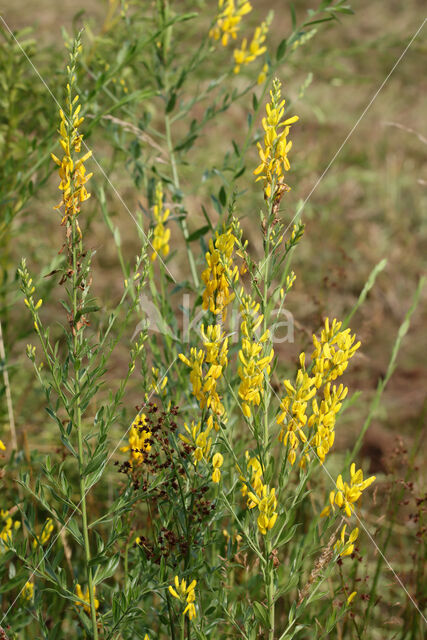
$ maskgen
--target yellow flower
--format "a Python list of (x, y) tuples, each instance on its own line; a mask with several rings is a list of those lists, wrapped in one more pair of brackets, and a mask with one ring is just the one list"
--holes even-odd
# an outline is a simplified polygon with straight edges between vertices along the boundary
[(251, 3), (247, 0), (219, 0), (218, 5), (218, 15), (214, 27), (210, 30), (209, 35), (213, 39), (217, 40), (221, 39), (221, 43), (224, 47), (228, 45), (229, 38), (236, 39), (240, 27), (240, 23), (244, 15), (248, 14), (252, 9)]
[(265, 197), (276, 199), (288, 188), (284, 181), (284, 173), (290, 169), (288, 154), (292, 146), (292, 142), (288, 140), (290, 126), (298, 120), (298, 116), (293, 116), (283, 121), (285, 100), (281, 100), (281, 83), (276, 78), (273, 82), (273, 89), (270, 93), (271, 102), (266, 105), (266, 115), (262, 121), (264, 132), (264, 147), (258, 142), (258, 148), (260, 163), (253, 173), (257, 176), (256, 181), (263, 180)]
[(306, 413), (309, 401), (313, 398), (316, 393), (316, 389), (314, 386), (314, 381), (308, 374), (305, 369), (305, 354), (301, 353), (299, 360), (301, 365), (296, 377), (295, 386), (288, 380), (283, 381), (287, 395), (282, 400), (280, 404), (281, 411), (277, 418), (277, 423), (283, 425), (279, 435), (279, 439), (285, 446), (289, 446), (288, 461), (293, 465), (296, 459), (296, 453), (300, 443), (307, 443), (307, 437), (303, 429), (307, 422), (307, 417)]
[[(76, 588), (76, 594), (80, 600), (82, 600), (87, 603), (85, 604), (79, 601), (75, 601), (76, 606), (83, 606), (86, 613), (90, 614), (91, 609), (90, 608), (90, 600), (89, 589), (87, 586), (84, 595), (79, 583), (77, 583)], [(99, 606), (99, 601), (95, 596), (94, 601), (95, 609), (98, 610)], [(95, 595), (95, 589), (94, 587), (94, 597)]]
[(0, 440), (0, 450), (4, 451), (5, 449), (6, 451), (6, 448), (2, 440)]
[[(259, 495), (261, 495), (263, 485), (262, 478), (262, 465), (256, 457), (251, 457), (248, 451), (245, 452), (247, 470), (251, 472), (251, 478), (249, 483), (239, 468), (239, 478), (242, 483), (241, 492), (243, 496), (247, 496), (249, 488)], [(248, 497), (247, 502), (248, 507), (251, 501)]]
[(249, 46), (246, 38), (243, 39), (241, 47), (234, 51), (234, 58), (235, 62), (234, 73), (238, 74), (242, 66), (247, 65), (266, 52), (267, 48), (264, 44), (268, 31), (268, 26), (266, 21), (263, 21), (256, 29), (252, 40)]
[(168, 587), (170, 594), (174, 597), (178, 599), (181, 603), (186, 605), (183, 611), (183, 615), (188, 614), (190, 621), (196, 616), (196, 612), (194, 603), (195, 599), (195, 588), (197, 584), (197, 580), (194, 580), (187, 586), (186, 580), (182, 579), (180, 584), (178, 576), (175, 576), (174, 582), (175, 588), (171, 586)]
[[(225, 410), (219, 395), (217, 388), (218, 381), (222, 374), (223, 370), (227, 365), (228, 341), (221, 329), (221, 325), (209, 325), (205, 328), (204, 324), (201, 329), (205, 349), (199, 349), (191, 348), (190, 353), (190, 359), (179, 353), (180, 360), (191, 369), (190, 378), (193, 394), (196, 398), (199, 404), (201, 409), (207, 408), (211, 410), (213, 414), (219, 418), (223, 418)], [(203, 367), (206, 363), (205, 372)], [(218, 428), (215, 422), (215, 428)]]
[(33, 600), (34, 596), (34, 584), (31, 582), (27, 581), (24, 586), (21, 593), (21, 598), (25, 601), (29, 602), (29, 601)]
[[(309, 459), (311, 450), (315, 450), (318, 458), (322, 464), (334, 443), (336, 418), (348, 393), (348, 387), (332, 385), (330, 381), (335, 379), (345, 371), (349, 361), (361, 344), (354, 344), (356, 336), (350, 336), (350, 330), (340, 331), (342, 323), (334, 319), (330, 327), (328, 317), (320, 339), (313, 335), (314, 350), (311, 358), (313, 365), (310, 374), (306, 371), (304, 352), (300, 356), (300, 365), (294, 385), (290, 380), (283, 380), (287, 395), (280, 402), (280, 412), (277, 418), (278, 424), (283, 424), (278, 438), (284, 445), (289, 447), (288, 460), (293, 466), (299, 445), (303, 443), (303, 449), (300, 466), (304, 467)], [(324, 384), (323, 399), (319, 403), (316, 397), (317, 391)], [(309, 438), (308, 430), (314, 430), (314, 434)], [(307, 433), (303, 430), (307, 427)]]
[(371, 485), (375, 481), (376, 477), (372, 476), (364, 480), (362, 469), (356, 470), (355, 463), (352, 463), (350, 469), (350, 485), (343, 481), (341, 474), (338, 477), (336, 483), (336, 491), (331, 491), (329, 497), (330, 506), (325, 507), (321, 513), (321, 517), (329, 515), (331, 510), (335, 511), (335, 506), (338, 506), (349, 518), (354, 510), (354, 506), (361, 496), (363, 491)]
[(325, 457), (333, 445), (335, 437), (334, 429), (337, 415), (342, 407), (342, 402), (348, 394), (348, 388), (341, 385), (332, 387), (329, 382), (324, 389), (324, 398), (319, 406), (316, 399), (314, 397), (312, 404), (313, 413), (308, 422), (308, 426), (315, 429), (315, 435), (310, 441), (310, 448), (314, 448), (321, 463), (324, 463)]
[(350, 605), (352, 601), (357, 594), (357, 593), (358, 592), (354, 591), (348, 596), (347, 601), (347, 605)]
[(339, 554), (340, 557), (344, 557), (348, 556), (352, 554), (354, 550), (354, 543), (357, 538), (360, 530), (356, 527), (349, 535), (347, 541), (345, 540), (346, 525), (344, 525), (341, 531), (340, 539), (335, 543), (334, 548)]
[(260, 85), (264, 83), (266, 79), (268, 71), (268, 65), (266, 62), (263, 67), (261, 71), (258, 76), (257, 80), (257, 84)]
[(162, 376), (160, 372), (159, 368), (152, 366), (152, 373), (153, 379), (150, 385), (150, 387), (156, 394), (161, 395), (161, 394), (166, 395), (167, 391), (165, 388), (169, 379), (166, 375)]
[(255, 457), (251, 457), (246, 450), (247, 469), (251, 472), (250, 484), (239, 469), (240, 477), (242, 484), (241, 492), (243, 496), (247, 496), (247, 508), (252, 509), (257, 505), (259, 512), (257, 522), (258, 528), (262, 535), (266, 535), (267, 531), (273, 528), (278, 516), (276, 511), (277, 505), (277, 500), (274, 488), (270, 489), (263, 481), (262, 476), (262, 466), (259, 460)]
[(154, 229), (154, 235), (152, 244), (154, 251), (151, 256), (151, 260), (154, 261), (158, 254), (162, 253), (165, 258), (170, 252), (169, 242), (170, 236), (170, 229), (165, 228), (164, 224), (167, 220), (170, 214), (170, 210), (168, 209), (163, 210), (163, 196), (162, 183), (158, 181), (156, 188), (156, 197), (155, 195), (156, 202), (153, 210), (154, 218), (156, 222)]
[(265, 350), (265, 344), (270, 336), (267, 330), (258, 340), (255, 333), (263, 320), (263, 315), (258, 313), (259, 305), (249, 295), (245, 296), (242, 289), (240, 293), (242, 318), (241, 326), (242, 344), (239, 354), (238, 374), (241, 381), (239, 387), (238, 394), (242, 401), (242, 412), (248, 418), (252, 418), (251, 406), (259, 406), (264, 392), (264, 377), (269, 375), (271, 369), (270, 364), (274, 356), (273, 348)]
[(3, 525), (0, 531), (0, 553), (5, 551), (12, 541), (12, 537), (13, 531), (19, 529), (21, 524), (19, 521), (13, 521), (10, 511), (6, 510), (0, 510), (0, 517), (3, 521)]
[(249, 492), (248, 497), (250, 501), (248, 507), (250, 510), (256, 506), (258, 507), (259, 513), (257, 520), (257, 524), (260, 532), (262, 535), (266, 535), (267, 531), (272, 529), (277, 519), (278, 515), (276, 511), (277, 505), (277, 500), (274, 488), (269, 489), (268, 486), (263, 484), (260, 493)]
[(361, 345), (360, 341), (355, 344), (355, 335), (352, 336), (349, 328), (341, 332), (342, 323), (333, 318), (332, 324), (327, 317), (325, 321), (325, 326), (321, 333), (320, 341), (314, 334), (313, 336), (314, 350), (311, 357), (313, 362), (312, 374), (315, 376), (315, 383), (317, 388), (329, 381), (333, 381), (344, 372), (347, 367), (350, 360)]
[(209, 435), (213, 425), (211, 420), (208, 424), (206, 430), (201, 431), (201, 422), (196, 423), (192, 422), (190, 428), (187, 424), (183, 424), (188, 436), (179, 433), (179, 438), (184, 442), (193, 446), (194, 446), (194, 450), (193, 454), (195, 467), (202, 459), (206, 461), (209, 459), (209, 455), (212, 443), (212, 440)]
[(205, 285), (205, 290), (203, 294), (203, 310), (209, 310), (216, 316), (220, 315), (223, 323), (226, 319), (226, 307), (235, 297), (233, 292), (230, 293), (230, 283), (238, 281), (239, 273), (237, 266), (233, 266), (233, 252), (236, 241), (232, 228), (230, 228), (221, 234), (217, 233), (214, 241), (210, 238), (209, 247), (209, 252), (206, 253), (207, 268), (202, 273), (202, 280)]
[(39, 537), (39, 541), (36, 539), (33, 540), (33, 548), (37, 548), (40, 540), (41, 547), (48, 542), (54, 529), (53, 519), (48, 518), (45, 523), (40, 536)]
[[(71, 81), (67, 86), (66, 109), (67, 115), (60, 108), (60, 123), (59, 127), (60, 143), (63, 153), (62, 159), (58, 158), (55, 154), (51, 154), (52, 159), (58, 166), (58, 172), (60, 179), (59, 188), (62, 192), (62, 201), (54, 208), (58, 209), (64, 207), (64, 213), (61, 224), (66, 224), (70, 218), (77, 216), (80, 211), (80, 204), (90, 197), (85, 185), (92, 176), (92, 173), (86, 174), (85, 162), (92, 156), (91, 150), (79, 158), (83, 136), (79, 132), (79, 128), (85, 119), (80, 114), (81, 106), (78, 102), (79, 96), (72, 97), (73, 83), (75, 79), (74, 74)], [(77, 50), (73, 54), (73, 64), (75, 65)]]
[(145, 414), (138, 414), (135, 418), (131, 426), (128, 439), (129, 445), (119, 449), (123, 452), (131, 451), (130, 463), (137, 465), (143, 462), (144, 458), (144, 454), (149, 452), (151, 448), (151, 432), (146, 427), (146, 418)]
[(223, 457), (221, 453), (215, 453), (212, 459), (212, 465), (214, 470), (212, 476), (212, 481), (215, 483), (219, 483), (219, 482), (221, 478), (221, 473), (220, 468), (223, 464)]

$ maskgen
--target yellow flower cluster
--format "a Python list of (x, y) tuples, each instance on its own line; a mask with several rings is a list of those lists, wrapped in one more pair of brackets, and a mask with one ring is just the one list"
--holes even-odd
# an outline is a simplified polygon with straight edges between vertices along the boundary
[(314, 428), (315, 434), (310, 441), (310, 447), (316, 448), (316, 452), (322, 464), (327, 454), (333, 445), (335, 438), (335, 429), (336, 418), (342, 406), (342, 403), (348, 392), (348, 388), (341, 385), (331, 387), (331, 383), (327, 383), (324, 390), (324, 397), (319, 406), (316, 398), (313, 399), (312, 406), (313, 413), (308, 422), (309, 427)]
[(207, 267), (202, 274), (202, 280), (205, 286), (205, 290), (203, 294), (203, 310), (209, 310), (215, 315), (220, 316), (221, 321), (225, 323), (226, 317), (226, 307), (235, 297), (233, 292), (230, 292), (230, 283), (238, 281), (239, 273), (237, 266), (233, 266), (233, 252), (236, 241), (232, 228), (230, 228), (221, 234), (217, 233), (215, 241), (211, 239), (209, 245), (209, 250), (206, 254)]
[(163, 393), (165, 396), (167, 392), (165, 389), (169, 378), (165, 375), (161, 375), (159, 368), (152, 366), (152, 381), (150, 384), (150, 389), (160, 396)]
[(184, 423), (184, 427), (188, 435), (179, 434), (180, 439), (187, 444), (194, 446), (193, 456), (195, 465), (202, 460), (208, 461), (212, 444), (212, 440), (209, 436), (212, 429), (213, 423), (212, 416), (207, 426), (206, 430), (202, 431), (200, 422), (196, 423), (192, 422), (190, 426)]
[(144, 453), (150, 452), (151, 446), (151, 432), (146, 427), (146, 418), (145, 414), (138, 414), (135, 418), (131, 426), (128, 439), (129, 445), (119, 449), (123, 452), (131, 451), (131, 454), (129, 462), (133, 465), (138, 465), (144, 461)]
[(316, 395), (316, 389), (314, 386), (314, 381), (305, 370), (305, 353), (300, 354), (300, 368), (298, 371), (294, 385), (291, 384), (290, 380), (284, 380), (283, 382), (287, 395), (281, 400), (280, 407), (281, 411), (277, 418), (277, 424), (284, 424), (279, 435), (279, 439), (285, 447), (289, 445), (288, 461), (293, 465), (296, 458), (296, 452), (300, 443), (307, 443), (307, 437), (303, 429), (306, 425), (308, 420), (307, 412), (308, 402)]
[(2, 440), (0, 440), (0, 451), (5, 451), (6, 449), (6, 448)]
[(39, 541), (41, 546), (45, 545), (49, 540), (52, 534), (54, 527), (53, 521), (50, 517), (46, 521), (38, 540), (36, 539), (33, 540), (33, 548), (37, 548)]
[(80, 212), (80, 203), (88, 199), (91, 195), (87, 191), (85, 185), (93, 174), (86, 174), (85, 162), (91, 157), (93, 152), (89, 151), (79, 158), (76, 154), (80, 154), (83, 136), (78, 130), (84, 119), (80, 114), (81, 107), (78, 103), (79, 96), (72, 97), (72, 83), (75, 79), (73, 74), (71, 84), (67, 83), (67, 96), (66, 101), (68, 113), (67, 117), (60, 108), (60, 122), (59, 133), (63, 156), (61, 160), (52, 152), (51, 157), (58, 166), (60, 181), (59, 188), (62, 192), (62, 200), (56, 208), (64, 207), (64, 213), (61, 224), (65, 224), (71, 218)]
[(284, 173), (290, 169), (288, 154), (292, 146), (292, 142), (288, 138), (290, 126), (298, 120), (299, 116), (294, 116), (282, 121), (285, 109), (285, 100), (281, 100), (281, 83), (276, 78), (273, 82), (273, 88), (270, 92), (271, 102), (266, 105), (266, 116), (262, 121), (264, 132), (264, 148), (259, 142), (257, 145), (260, 159), (260, 163), (253, 173), (257, 176), (256, 181), (263, 180), (265, 197), (275, 199), (284, 189), (288, 189), (284, 182)]
[(27, 581), (24, 586), (21, 593), (21, 597), (23, 601), (29, 602), (33, 600), (34, 596), (34, 585), (31, 581)]
[(151, 260), (154, 261), (158, 254), (162, 253), (165, 258), (170, 252), (169, 241), (171, 232), (169, 228), (165, 228), (164, 224), (167, 220), (170, 214), (170, 209), (163, 210), (163, 196), (162, 183), (158, 182), (156, 186), (155, 203), (153, 210), (153, 213), (156, 224), (154, 228), (154, 233), (152, 245), (154, 250), (151, 256)]
[(342, 323), (334, 319), (329, 326), (329, 318), (326, 318), (324, 330), (322, 330), (320, 340), (313, 334), (313, 341), (315, 348), (311, 357), (313, 362), (312, 374), (315, 376), (315, 384), (317, 388), (329, 381), (333, 381), (344, 372), (347, 367), (350, 360), (361, 345), (360, 341), (355, 344), (355, 335), (351, 336), (350, 328), (340, 332)]
[[(251, 479), (249, 485), (244, 476), (239, 470), (240, 474), (240, 479), (242, 483), (241, 492), (243, 496), (247, 496), (248, 492), (248, 486), (250, 486), (257, 494), (262, 485), (262, 467), (260, 461), (255, 457), (250, 457), (249, 453), (247, 450), (245, 453), (247, 470), (251, 472)], [(249, 505), (249, 499), (248, 502)]]
[(170, 586), (168, 588), (171, 595), (176, 598), (182, 603), (186, 605), (183, 611), (183, 616), (187, 613), (190, 620), (192, 620), (196, 615), (196, 611), (194, 603), (195, 599), (195, 588), (197, 584), (197, 580), (194, 580), (187, 586), (186, 580), (182, 579), (180, 584), (178, 576), (175, 576), (174, 583), (176, 587)]
[[(86, 613), (90, 614), (91, 609), (90, 608), (90, 598), (89, 589), (87, 586), (84, 595), (79, 583), (77, 583), (76, 588), (76, 596), (88, 604), (84, 604), (79, 601), (75, 601), (76, 606), (83, 606)], [(94, 597), (94, 601), (95, 609), (98, 610), (99, 606), (99, 601), (95, 595), (95, 587), (93, 591)]]
[[(199, 404), (201, 409), (207, 408), (211, 410), (212, 414), (218, 418), (223, 418), (225, 410), (217, 389), (217, 383), (222, 374), (223, 369), (227, 366), (228, 362), (227, 356), (228, 352), (228, 339), (225, 338), (220, 325), (208, 325), (206, 328), (203, 324), (202, 329), (202, 334), (205, 349), (190, 348), (190, 359), (179, 353), (180, 360), (191, 369), (190, 376), (190, 381), (192, 385), (193, 394), (196, 398)], [(209, 366), (208, 370), (204, 374), (203, 367), (204, 361)], [(215, 421), (215, 427), (217, 431), (219, 428)]]
[(255, 333), (263, 321), (263, 315), (258, 313), (260, 305), (253, 300), (250, 295), (243, 295), (243, 288), (240, 293), (242, 318), (241, 326), (242, 344), (239, 354), (238, 374), (241, 381), (239, 387), (238, 394), (242, 401), (242, 411), (247, 418), (251, 418), (251, 406), (259, 406), (264, 392), (264, 376), (270, 373), (270, 364), (274, 356), (274, 351), (272, 347), (267, 354), (264, 348), (269, 337), (269, 330), (265, 331), (258, 340)]
[(268, 26), (266, 21), (264, 21), (256, 29), (252, 40), (248, 47), (248, 42), (246, 38), (244, 38), (240, 48), (235, 49), (234, 54), (235, 65), (234, 69), (234, 73), (239, 73), (241, 67), (252, 62), (266, 52), (267, 48), (264, 44), (265, 43), (268, 31)]
[(2, 529), (0, 531), (0, 552), (3, 552), (12, 541), (12, 537), (13, 531), (19, 529), (21, 524), (19, 521), (13, 521), (10, 511), (1, 509), (0, 512), (0, 517), (3, 521)]
[(202, 279), (205, 285), (203, 296), (203, 309), (210, 310), (220, 321), (210, 325), (202, 325), (201, 332), (204, 349), (191, 348), (189, 359), (183, 354), (179, 354), (180, 359), (191, 369), (190, 378), (193, 394), (196, 398), (201, 409), (209, 409), (210, 414), (207, 420), (208, 427), (212, 424), (217, 431), (219, 427), (218, 420), (226, 421), (225, 410), (218, 391), (218, 382), (228, 362), (228, 339), (222, 329), (222, 324), (226, 318), (227, 305), (234, 299), (234, 293), (229, 291), (231, 284), (239, 278), (239, 272), (237, 266), (233, 266), (233, 254), (236, 238), (231, 228), (221, 234), (217, 233), (215, 241), (210, 241), (210, 249), (206, 254), (207, 267), (202, 274)]
[(344, 557), (348, 556), (352, 554), (354, 550), (354, 543), (358, 537), (359, 531), (357, 527), (350, 533), (346, 541), (346, 525), (345, 523), (341, 531), (340, 538), (335, 544), (334, 547), (335, 551), (338, 553), (340, 557)]
[(257, 523), (259, 530), (262, 535), (266, 535), (268, 530), (272, 529), (277, 519), (278, 515), (276, 511), (277, 505), (277, 500), (274, 487), (270, 490), (268, 486), (263, 484), (262, 486), (260, 495), (249, 492), (250, 502), (248, 506), (250, 510), (256, 506), (258, 506), (259, 514), (257, 519)]
[(235, 39), (240, 28), (240, 24), (243, 17), (252, 11), (252, 4), (247, 0), (219, 0), (218, 5), (218, 13), (215, 25), (209, 32), (209, 36), (216, 40), (221, 39), (221, 44), (226, 47), (230, 38)]
[(251, 475), (250, 483), (245, 479), (244, 475), (240, 474), (240, 479), (242, 483), (241, 492), (243, 496), (247, 496), (247, 505), (250, 510), (257, 506), (259, 511), (257, 522), (259, 530), (262, 535), (266, 535), (267, 531), (272, 529), (277, 519), (278, 515), (276, 511), (277, 505), (277, 500), (274, 488), (270, 489), (263, 481), (262, 474), (262, 466), (260, 462), (256, 457), (251, 457), (246, 451), (247, 468)]
[(356, 470), (355, 463), (352, 463), (350, 469), (350, 484), (344, 482), (340, 473), (336, 482), (336, 491), (331, 491), (329, 497), (330, 505), (324, 508), (320, 515), (325, 516), (329, 515), (331, 511), (335, 511), (335, 506), (338, 506), (349, 518), (356, 507), (354, 506), (361, 496), (364, 490), (370, 486), (375, 481), (376, 477), (372, 476), (364, 480), (362, 469)]
[[(278, 439), (289, 448), (288, 459), (293, 466), (299, 445), (304, 445), (300, 466), (304, 466), (310, 458), (310, 450), (314, 449), (321, 463), (323, 463), (327, 454), (334, 443), (336, 418), (348, 393), (348, 387), (332, 385), (330, 381), (335, 379), (345, 371), (349, 361), (360, 346), (360, 342), (355, 344), (355, 335), (351, 336), (350, 329), (340, 331), (342, 323), (334, 319), (331, 324), (327, 318), (319, 340), (314, 334), (313, 338), (314, 350), (311, 358), (313, 367), (309, 373), (306, 369), (304, 352), (299, 356), (300, 366), (294, 384), (289, 380), (283, 380), (286, 395), (281, 402), (277, 423), (282, 425)], [(315, 397), (319, 388), (325, 385), (321, 402)]]
[(219, 482), (221, 478), (221, 473), (220, 469), (223, 464), (224, 459), (221, 453), (215, 453), (212, 459), (213, 472), (212, 477), (212, 481), (215, 483), (219, 483)]

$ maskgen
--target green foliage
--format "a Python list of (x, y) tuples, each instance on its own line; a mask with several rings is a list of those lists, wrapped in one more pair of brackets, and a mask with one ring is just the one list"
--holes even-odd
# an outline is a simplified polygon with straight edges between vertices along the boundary
[[(232, 3), (234, 24), (206, 3), (156, 1), (132, 4), (111, 0), (98, 32), (89, 24), (72, 35), (62, 30), (69, 59), (51, 48), (40, 49), (27, 31), (2, 33), (4, 45), (0, 52), (0, 238), (2, 281), (0, 397), (5, 399), (2, 417), (12, 430), (12, 442), (4, 435), (0, 529), (1, 623), (8, 638), (181, 639), (231, 638), (281, 640), (315, 638), (380, 638), (386, 626), (375, 608), (385, 583), (384, 562), (398, 519), (398, 506), (407, 491), (417, 508), (413, 520), (419, 542), (407, 592), (402, 592), (401, 638), (422, 638), (422, 618), (414, 622), (412, 605), (423, 607), (423, 499), (413, 481), (415, 449), (407, 463), (404, 486), (397, 482), (399, 470), (394, 467), (382, 514), (386, 523), (376, 538), (384, 555), (371, 555), (364, 523), (372, 500), (367, 490), (362, 509), (357, 503), (370, 482), (349, 470), (394, 371), (398, 353), (421, 294), (422, 280), (400, 329), (388, 367), (365, 414), (351, 456), (332, 452), (335, 419), (347, 418), (360, 396), (346, 398), (339, 380), (358, 347), (347, 326), (368, 297), (387, 261), (381, 260), (368, 277), (353, 306), (347, 304), (343, 325), (325, 322), (311, 359), (302, 353), (296, 365), (275, 346), (275, 335), (293, 291), (295, 257), (305, 243), (302, 202), (282, 216), (288, 192), (289, 128), (277, 76), (316, 43), (316, 36), (353, 12), (345, 2), (324, 0), (303, 16), (290, 4), (289, 33), (278, 36), (274, 54), (268, 40), (256, 42), (245, 2)], [(47, 240), (30, 207), (42, 196), (61, 232)], [(107, 260), (113, 260), (120, 275), (103, 290), (97, 285)], [(26, 254), (16, 271), (11, 265), (15, 237)], [(254, 57), (238, 65), (232, 49), (246, 50), (245, 37)], [(115, 185), (123, 180), (138, 200), (129, 205)], [(23, 355), (27, 339), (27, 363), (9, 364), (12, 347)], [(293, 92), (303, 101), (314, 78), (307, 77)], [(116, 211), (117, 199), (125, 206), (132, 238)], [(59, 168), (61, 205), (56, 187), (51, 151)], [(277, 116), (259, 123), (267, 102)], [(47, 81), (48, 89), (32, 77), (32, 64)], [(256, 24), (275, 25), (256, 8)], [(242, 226), (248, 217), (253, 227), (249, 233)], [(226, 145), (220, 138), (227, 122)], [(13, 416), (20, 415), (17, 436)]]

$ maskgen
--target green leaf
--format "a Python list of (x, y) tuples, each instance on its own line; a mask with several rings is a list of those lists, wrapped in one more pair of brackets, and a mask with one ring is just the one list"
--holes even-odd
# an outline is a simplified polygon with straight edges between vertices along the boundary
[(287, 40), (286, 38), (282, 40), (277, 49), (276, 56), (277, 61), (278, 61), (282, 60), (285, 55), (287, 47)]
[(166, 113), (169, 114), (174, 108), (176, 104), (177, 95), (176, 92), (172, 92), (169, 98), (166, 108)]
[(227, 202), (227, 197), (226, 192), (224, 188), (224, 186), (222, 186), (219, 192), (218, 197), (221, 204), (225, 207)]
[(197, 230), (190, 234), (187, 240), (189, 242), (193, 242), (197, 240), (201, 237), (203, 236), (210, 231), (210, 227), (209, 225), (205, 225)]
[(253, 607), (256, 618), (260, 621), (264, 628), (268, 628), (269, 625), (268, 614), (267, 610), (265, 606), (258, 602), (253, 602)]

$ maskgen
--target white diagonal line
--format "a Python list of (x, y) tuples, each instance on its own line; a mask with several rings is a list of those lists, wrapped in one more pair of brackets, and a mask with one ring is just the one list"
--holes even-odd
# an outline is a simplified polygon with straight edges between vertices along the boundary
[[(354, 509), (354, 514), (357, 520), (366, 533), (373, 544), (385, 562), (399, 584), (405, 592), (412, 603), (427, 625), (427, 620), (414, 599), (408, 591), (402, 581), (389, 562), (360, 518)], [(307, 440), (308, 446), (319, 461), (321, 466), (327, 474), (329, 478), (337, 490), (339, 490), (334, 479), (325, 465), (321, 463), (320, 459), (315, 450)], [(272, 386), (269, 379), (267, 381), (271, 390), (279, 402), (280, 404), (280, 398)], [(292, 417), (288, 410), (285, 411), (291, 417)]]
[[(47, 548), (41, 559), (28, 578), (28, 582), (33, 578), (41, 564), (45, 560), (63, 531), (66, 529), (67, 525), (94, 485), (92, 485), (85, 491), (84, 495), (74, 509), (71, 514)], [(132, 427), (133, 421), (124, 433), (107, 459), (104, 466), (104, 470), (109, 462)], [(2, 624), (6, 617), (17, 601), (22, 593), (26, 585), (24, 585), (0, 620), (0, 625)], [(166, 371), (159, 382), (157, 384), (157, 388), (159, 388), (162, 382), (171, 368), (176, 362), (177, 358), (175, 358)], [(145, 401), (144, 405), (145, 407), (155, 392), (154, 388)]]
[[(302, 204), (298, 208), (296, 213), (286, 228), (283, 233), (285, 234), (298, 216), (301, 214), (306, 204), (323, 179), (350, 138), (388, 81), (408, 51), (414, 41), (424, 26), (427, 18), (424, 18), (421, 24), (416, 31), (403, 51), (400, 55), (387, 75), (375, 93), (370, 100), (354, 125), (347, 135), (342, 143), (314, 185)], [(261, 272), (266, 260), (270, 257), (271, 253), (264, 259), (260, 268)]]
[[(426, 624), (427, 620), (414, 599), (406, 588), (402, 581), (384, 554), (381, 550), (357, 513), (354, 509), (354, 514), (358, 522), (364, 530), (376, 549), (383, 559), (392, 573), (396, 580), (405, 592), (416, 609)], [(319, 462), (321, 466), (327, 474), (332, 483), (337, 490), (339, 490), (334, 479), (325, 465), (321, 463), (320, 459), (315, 450), (307, 440), (308, 446)], [(273, 387), (269, 378), (267, 378), (267, 384), (275, 396), (279, 404), (281, 404), (281, 399)], [(235, 293), (240, 302), (241, 302), (240, 292), (233, 287)], [(236, 398), (238, 406), (242, 409), (240, 401)], [(289, 410), (285, 410), (288, 416), (292, 418)]]
[[(95, 163), (109, 185), (143, 236), (154, 252), (158, 257), (160, 261), (171, 277), (175, 284), (176, 280), (158, 252), (154, 248), (144, 231), (116, 188), (111, 181), (93, 153), (92, 154), (92, 158)], [(26, 59), (56, 104), (60, 109), (62, 108), (59, 102), (42, 76), (17, 39), (2, 16), (0, 14), (0, 18), (4, 25)], [(91, 151), (83, 138), (82, 145), (87, 151)]]

